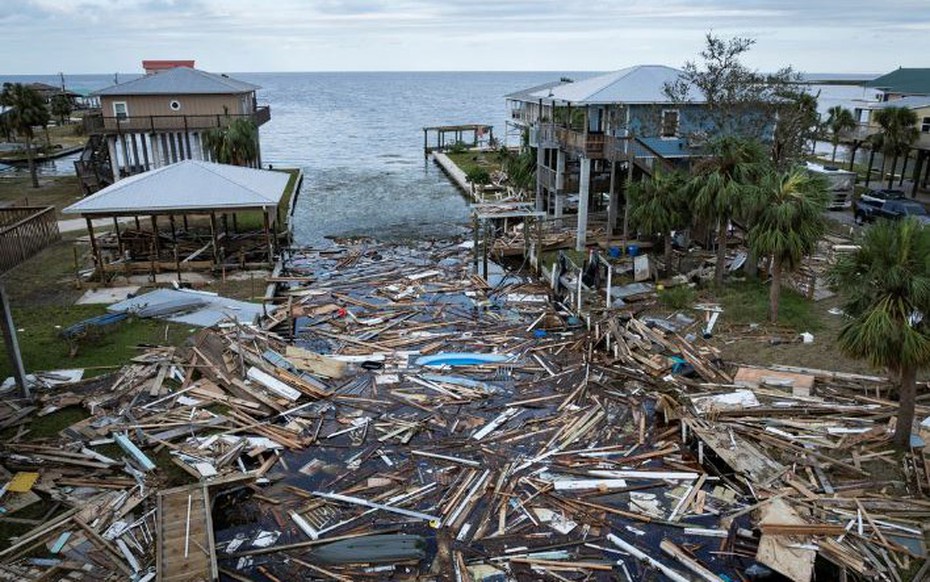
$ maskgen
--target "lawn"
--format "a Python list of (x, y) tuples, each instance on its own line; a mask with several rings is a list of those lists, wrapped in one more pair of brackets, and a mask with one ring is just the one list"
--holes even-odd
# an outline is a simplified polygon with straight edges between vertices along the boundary
[(498, 151), (467, 151), (463, 152), (444, 152), (450, 160), (454, 162), (467, 176), (476, 170), (483, 169), (489, 172), (500, 170), (501, 166), (501, 162)]
[[(95, 376), (125, 365), (129, 359), (141, 353), (139, 346), (157, 345), (179, 345), (195, 330), (189, 326), (176, 324), (153, 319), (129, 319), (79, 339), (76, 344), (76, 353), (72, 356), (72, 344), (59, 336), (61, 330), (79, 321), (106, 313), (104, 305), (86, 305), (17, 307), (14, 304), (13, 315), (26, 372), (67, 368), (86, 368), (85, 376)], [(7, 378), (11, 373), (11, 367), (4, 357), (0, 362), (0, 378)]]
[[(76, 176), (40, 176), (39, 181), (40, 187), (36, 189), (31, 187), (31, 180), (28, 175), (17, 175), (15, 176), (0, 176), (0, 207), (12, 204), (38, 206), (55, 206), (58, 211), (58, 216), (61, 217), (61, 209), (81, 199), (82, 195), (79, 182)], [(67, 218), (75, 218), (71, 216)]]

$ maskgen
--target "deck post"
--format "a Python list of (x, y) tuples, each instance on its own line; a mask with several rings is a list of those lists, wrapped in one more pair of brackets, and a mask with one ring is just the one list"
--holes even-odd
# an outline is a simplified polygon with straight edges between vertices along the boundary
[(217, 225), (216, 216), (215, 212), (210, 212), (210, 219), (211, 235), (213, 246), (213, 250), (214, 264), (217, 265), (219, 264), (219, 253), (217, 233)]
[(13, 377), (16, 383), (20, 388), (22, 393), (22, 397), (26, 399), (30, 398), (29, 387), (27, 383), (25, 370), (20, 351), (16, 330), (12, 316), (9, 300), (4, 287), (0, 284), (0, 304), (2, 304), (2, 318), (0, 318), (0, 322), (11, 366), (13, 369)]
[(114, 216), (113, 219), (114, 230), (117, 238), (118, 248), (119, 253), (122, 258), (124, 253), (124, 252), (120, 229), (119, 222), (116, 216)]
[(586, 246), (586, 241), (590, 187), (591, 159), (583, 156), (580, 160), (580, 185), (578, 209), (578, 220), (576, 230), (576, 251), (583, 251)]
[(273, 247), (271, 239), (269, 220), (269, 213), (267, 207), (262, 208), (263, 218), (263, 228), (268, 254), (268, 263), (269, 265), (273, 264)]
[(95, 237), (94, 228), (92, 220), (89, 216), (85, 216), (86, 223), (88, 228), (89, 238), (92, 250), (92, 254), (96, 263), (96, 268), (99, 269), (101, 283), (104, 278), (104, 270), (100, 250)]
[(613, 234), (616, 228), (617, 216), (618, 196), (616, 190), (616, 160), (611, 159), (610, 165), (609, 195), (608, 204), (608, 224), (606, 232), (606, 242), (605, 249), (609, 249)]
[(160, 245), (159, 234), (157, 220), (157, 215), (154, 213), (151, 217), (151, 223), (153, 234), (154, 249), (157, 255), (161, 249)]

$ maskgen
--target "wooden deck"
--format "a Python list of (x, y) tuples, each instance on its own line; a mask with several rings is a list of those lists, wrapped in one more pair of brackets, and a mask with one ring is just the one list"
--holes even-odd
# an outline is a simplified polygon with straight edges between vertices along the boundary
[(209, 492), (205, 484), (197, 484), (163, 491), (158, 496), (157, 582), (207, 582), (218, 578)]

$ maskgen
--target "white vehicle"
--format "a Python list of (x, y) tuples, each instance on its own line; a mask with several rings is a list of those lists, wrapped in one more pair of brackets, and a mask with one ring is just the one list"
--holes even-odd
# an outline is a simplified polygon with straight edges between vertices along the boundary
[(846, 209), (851, 207), (855, 183), (857, 175), (853, 172), (844, 170), (830, 166), (825, 166), (808, 162), (807, 167), (808, 172), (815, 175), (821, 176), (827, 180), (831, 197), (827, 208), (834, 210)]

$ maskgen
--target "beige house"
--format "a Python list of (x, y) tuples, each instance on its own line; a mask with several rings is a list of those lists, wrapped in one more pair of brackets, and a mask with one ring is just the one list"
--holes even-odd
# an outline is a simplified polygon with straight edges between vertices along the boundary
[[(250, 119), (259, 127), (270, 120), (270, 108), (257, 105), (256, 92), (260, 87), (223, 75), (210, 73), (186, 66), (175, 66), (157, 70), (140, 78), (103, 89), (93, 94), (100, 100), (100, 111), (85, 117), (85, 129), (91, 137), (76, 167), (86, 193), (94, 192), (122, 178), (184, 160), (199, 160), (212, 161), (210, 153), (204, 146), (204, 134), (211, 129), (224, 126), (236, 119)], [(253, 166), (261, 167), (260, 147)]]

